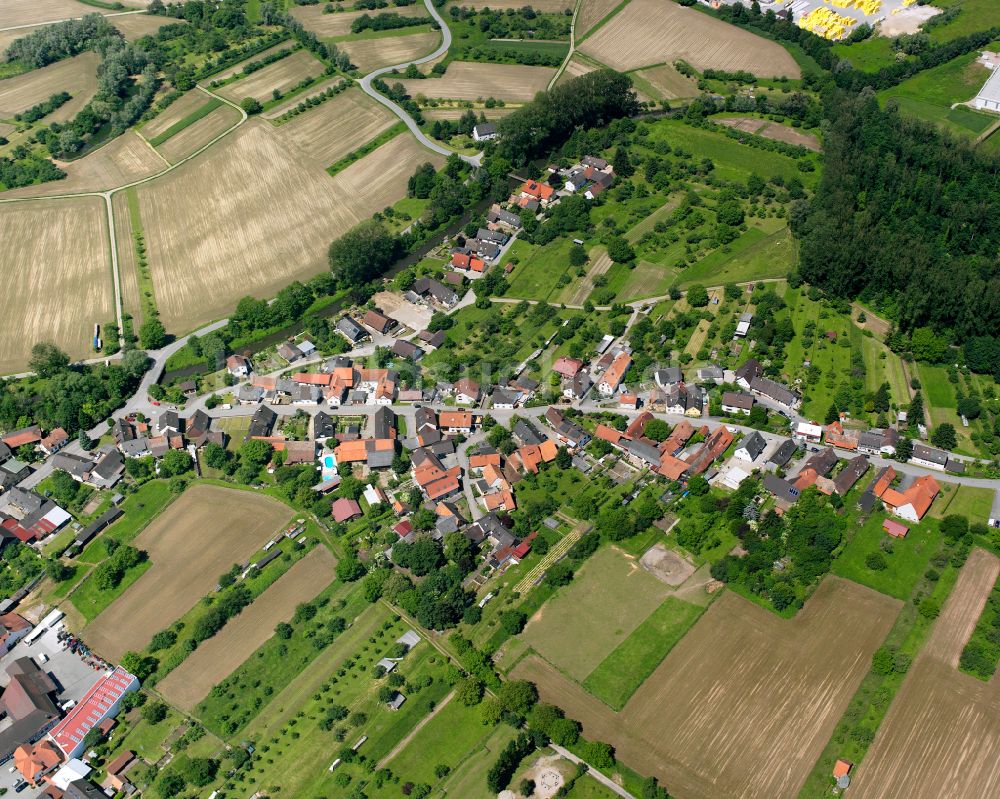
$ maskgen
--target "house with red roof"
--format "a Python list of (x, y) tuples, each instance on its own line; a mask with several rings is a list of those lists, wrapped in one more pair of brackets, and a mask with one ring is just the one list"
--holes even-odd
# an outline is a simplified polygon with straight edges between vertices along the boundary
[(339, 498), (332, 504), (331, 513), (336, 522), (341, 523), (361, 517), (362, 513), (361, 509), (357, 501), (347, 498)]
[(906, 489), (901, 491), (891, 488), (887, 489), (880, 498), (893, 514), (912, 522), (919, 522), (930, 508), (935, 498), (940, 492), (940, 486), (934, 478), (928, 475), (924, 475), (915, 479)]
[(555, 189), (550, 185), (532, 180), (528, 180), (521, 185), (519, 192), (521, 197), (535, 200), (544, 206), (550, 202), (555, 193)]
[(565, 378), (571, 379), (577, 375), (582, 369), (584, 365), (584, 361), (577, 359), (564, 356), (558, 358), (552, 367), (553, 371)]

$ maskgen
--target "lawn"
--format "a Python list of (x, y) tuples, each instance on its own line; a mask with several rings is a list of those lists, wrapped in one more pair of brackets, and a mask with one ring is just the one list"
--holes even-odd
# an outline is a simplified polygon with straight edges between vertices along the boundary
[[(936, 523), (928, 522), (915, 526), (910, 526), (910, 533), (903, 539), (892, 539), (882, 530), (883, 514), (875, 513), (859, 528), (855, 528), (854, 535), (834, 562), (832, 569), (833, 573), (899, 599), (907, 599), (911, 594), (916, 583), (927, 569), (930, 559), (938, 550), (942, 538)], [(865, 561), (869, 554), (882, 551), (889, 567), (880, 571), (867, 568)], [(883, 543), (889, 541), (891, 545), (891, 553), (882, 548)]]
[(122, 594), (146, 572), (152, 565), (151, 560), (147, 559), (126, 571), (120, 582), (115, 586), (107, 588), (102, 588), (97, 585), (96, 573), (92, 573), (71, 593), (69, 598), (74, 606), (88, 622), (93, 621), (116, 599)]
[(933, 27), (930, 32), (931, 39), (937, 42), (947, 42), (966, 35), (988, 29), (1000, 25), (1000, 6), (993, 0), (935, 0), (934, 5), (945, 10), (955, 7), (961, 7), (961, 13), (953, 20), (938, 27)]
[(569, 252), (573, 242), (566, 238), (559, 238), (550, 243), (540, 247), (517, 240), (511, 247), (510, 256), (519, 259), (519, 264), (515, 267), (509, 288), (504, 296), (521, 299), (547, 300), (553, 292), (560, 288), (559, 282), (563, 275), (570, 276)]
[(177, 495), (171, 493), (166, 480), (153, 480), (142, 485), (136, 492), (125, 499), (121, 506), (125, 515), (109, 527), (107, 531), (89, 543), (77, 559), (79, 563), (92, 565), (103, 561), (107, 556), (107, 551), (103, 542), (107, 538), (113, 538), (122, 544), (130, 543), (153, 518), (159, 514)]
[(849, 45), (845, 44), (835, 44), (832, 49), (839, 58), (847, 58), (856, 69), (868, 72), (874, 72), (895, 63), (895, 53), (892, 48), (892, 43), (890, 39), (878, 36), (873, 36), (863, 42)]
[(989, 518), (995, 493), (993, 490), (962, 485), (950, 496), (950, 500), (945, 504), (939, 501), (940, 509), (935, 508), (931, 515), (936, 515), (940, 518), (946, 515), (961, 515), (967, 517), (970, 523), (985, 523)]
[(486, 777), (488, 770), (492, 767), (501, 751), (517, 735), (517, 731), (505, 724), (501, 724), (492, 729), (490, 736), (484, 744), (451, 773), (442, 787), (440, 794), (451, 799), (496, 799), (496, 794), (488, 790)]
[(566, 795), (566, 799), (614, 799), (617, 795), (604, 785), (588, 775), (585, 775), (576, 780), (571, 790)]
[(667, 597), (663, 604), (645, 619), (586, 679), (583, 684), (588, 691), (616, 710), (620, 710), (631, 696), (654, 670), (703, 613), (704, 609), (672, 597)]

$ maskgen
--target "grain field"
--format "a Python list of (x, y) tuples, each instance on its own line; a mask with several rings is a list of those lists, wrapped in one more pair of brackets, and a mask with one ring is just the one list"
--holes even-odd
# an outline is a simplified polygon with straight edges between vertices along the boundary
[(329, 165), (376, 137), (382, 131), (393, 125), (398, 120), (393, 113), (367, 96), (358, 88), (351, 89), (294, 118), (277, 129), (279, 135), (291, 145), (298, 148), (310, 158)]
[(130, 130), (98, 149), (75, 161), (58, 164), (68, 174), (65, 179), (37, 185), (23, 187), (3, 193), (1, 197), (28, 197), (61, 195), (69, 192), (100, 191), (114, 189), (163, 171), (168, 165), (138, 133)]
[(0, 249), (0, 273), (8, 289), (0, 306), (0, 375), (26, 370), (32, 345), (43, 340), (53, 341), (75, 359), (93, 356), (91, 345), (94, 324), (104, 324), (115, 316), (104, 203), (98, 197), (0, 204), (0, 229), (3, 233)]
[(240, 112), (231, 106), (225, 104), (216, 108), (204, 117), (172, 136), (156, 148), (162, 157), (173, 164), (187, 157), (206, 145), (239, 122), (241, 117)]
[(403, 63), (429, 54), (435, 50), (441, 40), (441, 34), (436, 31), (389, 36), (378, 38), (339, 42), (337, 47), (346, 52), (357, 69), (364, 73), (383, 67)]
[(142, 306), (138, 278), (138, 265), (133, 236), (133, 230), (128, 207), (127, 192), (118, 192), (113, 197), (113, 204), (123, 310), (125, 314), (131, 315), (134, 321), (134, 329), (137, 331), (142, 322)]
[(580, 50), (613, 68), (622, 71), (683, 59), (699, 70), (712, 68), (730, 71), (747, 70), (759, 77), (800, 77), (800, 70), (792, 56), (778, 44), (689, 8), (685, 8), (667, 0), (633, 0), (626, 7), (598, 30), (581, 45)]
[(289, 507), (263, 494), (207, 485), (194, 485), (174, 502), (134, 540), (134, 546), (149, 553), (150, 568), (87, 627), (84, 634), (88, 644), (105, 657), (116, 663), (127, 650), (141, 651), (155, 633), (168, 627), (215, 587), (219, 575), (235, 562), (244, 562), (265, 543), (292, 515)]
[(269, 123), (254, 119), (215, 146), (165, 176), (138, 188), (159, 312), (169, 331), (181, 333), (229, 313), (242, 296), (270, 297), (294, 279), (306, 279), (326, 268), (326, 250), (330, 241), (379, 210), (405, 196), (407, 179), (420, 161), (443, 162), (427, 153), (408, 135), (398, 137), (332, 178), (324, 172), (326, 166), (290, 149)]
[[(80, 17), (87, 13), (99, 13), (96, 8), (87, 6), (74, 0), (4, 0), (0, 5), (0, 24), (4, 28), (29, 25), (40, 25), (44, 23), (60, 21), (66, 19)], [(31, 31), (26, 29), (22, 35)]]
[(201, 89), (195, 88), (185, 93), (166, 108), (139, 128), (142, 135), (148, 140), (152, 140), (213, 99)]
[(407, 17), (426, 17), (430, 21), (426, 8), (421, 2), (408, 6), (395, 7), (378, 11), (362, 10), (327, 14), (323, 12), (323, 5), (294, 5), (290, 11), (291, 15), (299, 21), (308, 30), (314, 33), (321, 38), (329, 38), (343, 36), (351, 34), (351, 26), (354, 20), (365, 14), (373, 16), (384, 11), (398, 14)]
[(252, 97), (262, 102), (272, 99), (272, 91), (277, 90), (284, 94), (306, 77), (317, 77), (323, 73), (324, 67), (308, 50), (299, 50), (291, 55), (275, 62), (217, 90), (219, 95), (237, 103), (248, 97)]
[(577, 19), (576, 28), (576, 40), (579, 41), (585, 36), (620, 4), (622, 0), (583, 0)]
[(644, 79), (657, 94), (660, 99), (675, 99), (693, 97), (699, 93), (696, 81), (683, 75), (673, 66), (668, 63), (636, 72), (637, 77)]
[(855, 799), (975, 799), (1000, 796), (1000, 682), (996, 677), (987, 683), (957, 671), (956, 665), (1000, 572), (1000, 559), (977, 548), (971, 553), (931, 633), (931, 637), (918, 656), (879, 729), (873, 745), (853, 776), (850, 792)]
[(422, 95), (426, 97), (473, 101), (486, 99), (490, 97), (507, 101), (523, 102), (532, 100), (537, 93), (544, 90), (555, 72), (553, 68), (530, 66), (464, 62), (452, 62), (443, 77), (400, 81), (412, 96)]
[(735, 799), (739, 797), (794, 798), (869, 667), (871, 654), (881, 644), (900, 607), (900, 602), (845, 580), (828, 576), (795, 619), (785, 621), (729, 591), (717, 599), (631, 698), (621, 713), (616, 713), (539, 658), (530, 656), (515, 668), (512, 675), (536, 682), (543, 700), (563, 707), (569, 717), (581, 720), (586, 737), (611, 743), (621, 761), (643, 774), (655, 775), (680, 799)]
[(100, 59), (96, 53), (86, 52), (81, 54), (17, 76), (0, 81), (0, 118), (11, 118), (45, 100), (53, 94), (65, 90), (73, 98), (46, 117), (45, 122), (70, 120), (91, 98), (97, 89), (97, 70)]
[(318, 545), (303, 558), (294, 564), (235, 618), (229, 621), (221, 632), (202, 644), (158, 685), (158, 690), (172, 703), (189, 712), (208, 694), (212, 687), (230, 674), (271, 637), (276, 624), (290, 620), (297, 605), (311, 600), (333, 580), (335, 561), (327, 547)]

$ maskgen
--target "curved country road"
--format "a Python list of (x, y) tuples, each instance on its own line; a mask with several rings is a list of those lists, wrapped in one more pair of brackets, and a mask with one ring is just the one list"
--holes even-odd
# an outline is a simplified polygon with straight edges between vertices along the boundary
[[(412, 117), (399, 105), (373, 88), (372, 83), (376, 78), (396, 70), (404, 69), (411, 64), (418, 65), (432, 61), (447, 52), (451, 45), (452, 36), (449, 28), (434, 6), (431, 0), (424, 0), (424, 4), (431, 16), (440, 27), (442, 34), (442, 42), (436, 50), (426, 56), (399, 64), (378, 69), (360, 79), (359, 83), (363, 91), (378, 102), (388, 108), (404, 122), (419, 142), (429, 149), (446, 157), (453, 155), (453, 151), (435, 142), (425, 135)], [(476, 167), (481, 165), (482, 153), (472, 156), (460, 155), (461, 159)]]

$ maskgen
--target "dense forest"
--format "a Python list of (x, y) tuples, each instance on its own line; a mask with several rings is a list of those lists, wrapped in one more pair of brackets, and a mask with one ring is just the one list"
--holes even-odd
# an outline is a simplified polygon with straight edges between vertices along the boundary
[(1000, 160), (982, 154), (929, 125), (901, 117), (894, 108), (881, 109), (873, 92), (866, 89), (856, 96), (832, 90), (825, 95), (825, 116), (829, 121), (824, 144), (824, 168), (820, 187), (810, 205), (797, 208), (790, 221), (801, 242), (801, 276), (837, 296), (862, 297), (876, 304), (895, 308), (894, 318), (901, 329), (908, 331), (923, 326), (951, 332), (955, 341), (996, 331), (1000, 322), (1000, 224)]

